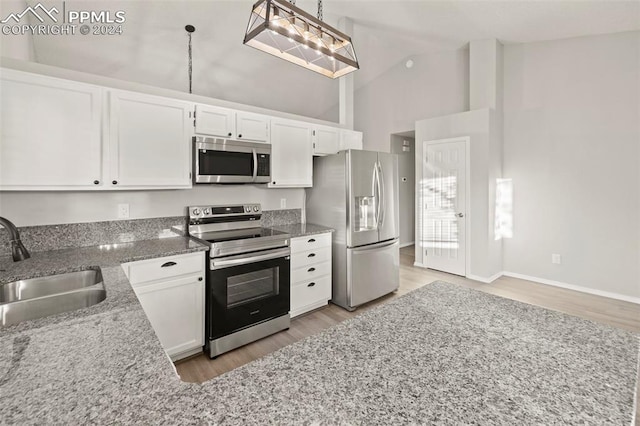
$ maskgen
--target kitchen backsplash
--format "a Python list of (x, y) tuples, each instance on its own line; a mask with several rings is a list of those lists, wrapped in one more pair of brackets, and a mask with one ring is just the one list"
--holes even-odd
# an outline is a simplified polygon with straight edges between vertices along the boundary
[[(175, 226), (184, 226), (187, 222), (187, 218), (182, 216), (154, 218), (67, 224), (19, 227), (20, 237), (26, 248), (31, 252), (35, 252), (75, 247), (109, 244), (176, 236), (170, 229)], [(286, 210), (271, 210), (263, 211), (263, 226), (267, 227), (291, 223), (299, 223), (301, 216), (301, 209), (288, 209)], [(8, 234), (4, 228), (0, 228), (0, 256), (10, 255), (11, 251)]]
[(263, 211), (262, 222), (263, 220), (263, 226), (266, 227), (294, 223), (301, 223), (301, 209), (284, 209), (282, 210), (267, 210)]

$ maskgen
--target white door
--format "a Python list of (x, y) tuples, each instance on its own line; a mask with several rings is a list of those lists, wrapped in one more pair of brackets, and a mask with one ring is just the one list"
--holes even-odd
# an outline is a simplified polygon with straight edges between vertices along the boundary
[(466, 203), (467, 195), (467, 139), (461, 139), (440, 143), (434, 143), (424, 142), (424, 150), (426, 157), (424, 164), (424, 180), (420, 189), (424, 206), (421, 242), (422, 247), (425, 252), (425, 265), (429, 268), (464, 276), (466, 275), (466, 237), (467, 207)]
[(102, 185), (102, 90), (95, 86), (6, 69), (2, 70), (0, 108), (0, 189), (6, 190), (13, 189), (27, 190), (44, 189), (99, 189)]
[(272, 149), (271, 158), (271, 181), (268, 187), (312, 187), (313, 160), (311, 127), (307, 123), (290, 120), (278, 119), (272, 119), (270, 124)]
[(110, 96), (110, 133), (111, 169), (109, 185), (114, 189), (125, 187), (172, 188), (191, 187), (190, 168), (191, 120), (189, 116), (191, 104), (171, 99), (123, 91), (111, 91)]

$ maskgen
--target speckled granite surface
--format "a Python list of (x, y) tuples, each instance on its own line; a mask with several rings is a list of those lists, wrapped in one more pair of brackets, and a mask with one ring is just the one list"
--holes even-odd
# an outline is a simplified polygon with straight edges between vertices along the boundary
[(311, 235), (324, 233), (329, 232), (333, 232), (335, 229), (324, 226), (307, 223), (287, 223), (287, 224), (272, 226), (270, 228), (290, 234), (292, 238)]
[[(129, 242), (141, 240), (148, 240), (158, 238), (164, 230), (168, 230), (177, 225), (184, 225), (187, 217), (161, 217), (154, 218), (66, 224), (19, 227), (20, 236), (25, 246), (30, 252), (34, 252), (117, 243)], [(8, 237), (4, 228), (0, 228), (0, 257), (11, 253)]]
[(283, 209), (279, 210), (266, 210), (262, 212), (262, 227), (271, 227), (284, 224), (300, 222), (301, 218), (301, 209)]
[(632, 333), (438, 281), (364, 313), (359, 316), (198, 386), (180, 382), (150, 329), (143, 312), (124, 289), (125, 278), (119, 266), (102, 269), (123, 286), (122, 303), (109, 310), (81, 316), (56, 324), (42, 324), (22, 330), (6, 329), (0, 335), (0, 418), (4, 423), (35, 424), (123, 423), (182, 424), (597, 424), (630, 424), (638, 353), (638, 336)]

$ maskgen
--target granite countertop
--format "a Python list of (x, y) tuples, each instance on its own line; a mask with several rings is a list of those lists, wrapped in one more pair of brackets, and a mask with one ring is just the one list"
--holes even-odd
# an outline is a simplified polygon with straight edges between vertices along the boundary
[(270, 228), (290, 234), (292, 238), (301, 237), (311, 235), (319, 234), (329, 232), (334, 232), (335, 230), (331, 228), (325, 226), (308, 223), (293, 223), (289, 224), (281, 225), (276, 225), (270, 226)]
[(31, 259), (13, 263), (10, 258), (0, 260), (0, 283), (40, 276), (92, 268), (101, 268), (107, 295), (106, 300), (92, 307), (21, 323), (0, 329), (0, 406), (0, 417), (3, 423), (59, 423), (74, 424), (90, 422), (174, 422), (177, 409), (182, 422), (202, 421), (202, 414), (197, 410), (180, 409), (173, 404), (183, 392), (191, 392), (192, 398), (202, 387), (181, 382), (155, 334), (120, 264), (126, 262), (207, 250), (205, 246), (184, 237), (170, 238), (32, 253)]

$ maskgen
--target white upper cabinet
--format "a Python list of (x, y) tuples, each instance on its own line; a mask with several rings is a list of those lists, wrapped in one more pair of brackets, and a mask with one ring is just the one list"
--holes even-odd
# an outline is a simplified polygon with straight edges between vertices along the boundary
[(271, 181), (268, 187), (312, 187), (313, 158), (312, 137), (312, 126), (307, 123), (283, 119), (272, 119), (270, 124), (272, 152), (271, 157)]
[(195, 106), (195, 134), (225, 138), (232, 138), (235, 133), (235, 111), (230, 109), (219, 107), (199, 104)]
[(269, 142), (269, 117), (261, 114), (249, 113), (237, 111), (236, 114), (236, 138), (239, 140), (244, 140), (256, 142)]
[(4, 69), (1, 74), (0, 135), (0, 190), (98, 189), (102, 184), (102, 91), (100, 87), (33, 74)]
[(253, 142), (269, 142), (269, 121), (270, 117), (260, 114), (239, 111), (215, 106), (198, 104), (195, 109), (196, 113), (195, 122), (195, 133), (199, 135), (250, 141)]
[(313, 135), (313, 155), (325, 155), (337, 153), (340, 149), (340, 129), (326, 126), (316, 125), (318, 126), (314, 126)]
[(342, 129), (340, 135), (340, 150), (356, 149), (361, 150), (363, 149), (363, 136), (362, 132), (354, 131), (352, 130)]
[(109, 94), (109, 114), (110, 180), (107, 184), (112, 187), (176, 188), (191, 187), (190, 171), (191, 117), (192, 104), (171, 99), (137, 93), (113, 90)]

